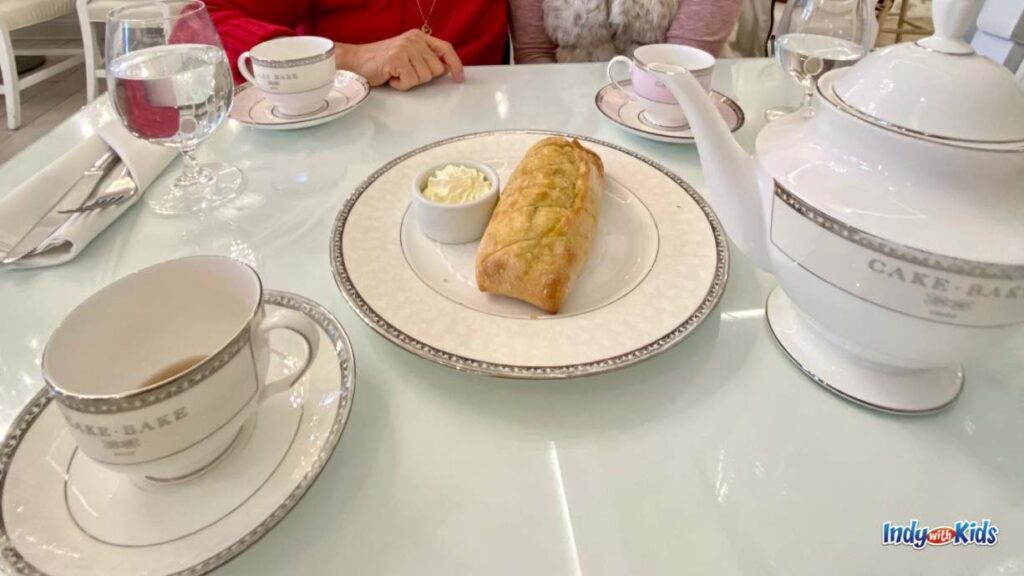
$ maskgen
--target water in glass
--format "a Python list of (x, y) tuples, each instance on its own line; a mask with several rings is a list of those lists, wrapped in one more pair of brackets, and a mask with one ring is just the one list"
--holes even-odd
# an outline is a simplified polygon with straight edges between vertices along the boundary
[(223, 50), (213, 46), (198, 44), (179, 44), (148, 48), (116, 58), (110, 65), (115, 104), (126, 126), (133, 135), (154, 143), (178, 147), (194, 146), (207, 137), (222, 123), (229, 111), (233, 86), (231, 74)]
[(877, 33), (871, 2), (867, 0), (789, 0), (777, 27), (774, 45), (775, 56), (782, 70), (805, 87), (804, 99), (800, 107), (776, 108), (767, 111), (766, 116), (771, 120), (799, 109), (806, 114), (811, 114), (811, 103), (818, 79), (828, 71), (856, 63), (873, 47)]
[(152, 190), (147, 193), (148, 202), (155, 211), (167, 214), (178, 214), (204, 210), (227, 201), (239, 194), (245, 179), (238, 167), (218, 162), (200, 164), (196, 158), (196, 147), (219, 127), (228, 115), (233, 99), (233, 83), (230, 66), (216, 30), (203, 3), (198, 0), (164, 0), (157, 2), (132, 3), (110, 13), (107, 23), (108, 88), (117, 114), (131, 134), (156, 144), (175, 147), (182, 152), (183, 166), (178, 179), (167, 190)]

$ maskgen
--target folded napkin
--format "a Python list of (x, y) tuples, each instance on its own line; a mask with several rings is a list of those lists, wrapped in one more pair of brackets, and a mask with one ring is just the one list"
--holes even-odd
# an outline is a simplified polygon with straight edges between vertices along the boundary
[[(0, 237), (9, 242), (14, 240), (6, 230), (19, 229), (25, 219), (36, 221), (46, 214), (58, 196), (69, 189), (96, 160), (109, 149), (113, 149), (126, 166), (139, 188), (139, 193), (127, 202), (93, 211), (73, 215), (42, 244), (39, 253), (25, 257), (9, 265), (0, 267), (27, 268), (57, 265), (73, 259), (97, 236), (135, 203), (152, 183), (176, 156), (173, 149), (150, 144), (131, 136), (109, 109), (109, 103), (96, 103), (106, 109), (99, 112), (86, 110), (86, 115), (98, 125), (95, 132), (27, 181), (0, 199)], [(112, 180), (106, 177), (95, 194), (103, 194), (102, 186)], [(111, 172), (115, 177), (120, 168), (115, 165)]]

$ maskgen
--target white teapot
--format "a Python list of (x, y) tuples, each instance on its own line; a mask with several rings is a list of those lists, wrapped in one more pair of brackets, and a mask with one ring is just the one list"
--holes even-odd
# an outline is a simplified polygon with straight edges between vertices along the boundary
[(769, 325), (780, 344), (805, 373), (834, 392), (870, 407), (903, 414), (935, 411), (955, 400), (963, 385), (962, 361), (999, 345), (1024, 324), (1024, 93), (1007, 70), (977, 53), (961, 39), (975, 4), (973, 0), (934, 0), (934, 36), (877, 50), (850, 68), (834, 70), (821, 77), (811, 115), (795, 113), (766, 125), (756, 139), (756, 160), (736, 143), (703, 89), (685, 70), (661, 67), (660, 79), (671, 88), (692, 126), (714, 208), (735, 244), (762, 268), (775, 274), (780, 285), (766, 303)]

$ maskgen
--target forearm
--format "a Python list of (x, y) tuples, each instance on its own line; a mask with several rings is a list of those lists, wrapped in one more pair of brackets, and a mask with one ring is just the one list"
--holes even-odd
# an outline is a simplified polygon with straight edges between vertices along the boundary
[(667, 34), (667, 41), (671, 43), (690, 45), (709, 52), (717, 57), (738, 20), (742, 5), (742, 0), (682, 0), (680, 6)]
[(358, 45), (335, 42), (335, 60), (337, 69), (342, 70), (354, 71), (359, 67), (360, 59), (358, 54), (359, 50)]
[(556, 45), (549, 37), (544, 27), (543, 0), (510, 0), (511, 20), (511, 29), (514, 52), (514, 61), (518, 64), (555, 62)]
[(546, 46), (542, 47), (521, 46), (515, 48), (514, 55), (514, 64), (528, 64), (551, 63), (557, 62), (555, 55), (555, 48)]

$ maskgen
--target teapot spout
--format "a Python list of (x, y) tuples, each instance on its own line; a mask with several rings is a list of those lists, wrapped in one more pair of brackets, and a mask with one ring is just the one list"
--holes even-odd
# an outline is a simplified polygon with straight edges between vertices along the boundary
[(734, 243), (761, 269), (771, 272), (772, 267), (768, 249), (768, 228), (766, 224), (769, 212), (772, 183), (771, 178), (760, 170), (754, 159), (737, 142), (703, 86), (690, 72), (677, 66), (651, 65), (661, 82), (667, 86), (680, 104), (693, 131), (708, 191), (708, 200)]

